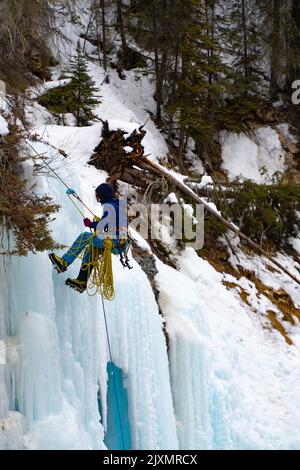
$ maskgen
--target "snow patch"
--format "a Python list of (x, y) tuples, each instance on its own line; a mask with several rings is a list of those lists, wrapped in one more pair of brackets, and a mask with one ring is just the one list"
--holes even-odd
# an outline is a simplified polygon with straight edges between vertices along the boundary
[(7, 135), (9, 132), (8, 123), (1, 114), (0, 117), (0, 137), (1, 135), (3, 136)]
[(292, 240), (292, 245), (293, 247), (298, 253), (300, 256), (300, 236)]
[(211, 176), (205, 175), (203, 175), (200, 183), (199, 186), (200, 189), (204, 189), (208, 186), (209, 186), (213, 185), (213, 181)]
[(172, 192), (165, 198), (164, 203), (175, 204), (179, 203), (178, 202), (178, 200), (176, 194), (173, 192)]
[(290, 130), (290, 125), (287, 123), (283, 123), (278, 125), (277, 124), (276, 129), (280, 132), (281, 132), (286, 139), (288, 143), (295, 144), (299, 143), (295, 135), (292, 134)]
[(222, 160), (223, 158), (222, 168), (227, 172), (230, 179), (232, 180), (237, 177), (241, 177), (244, 179), (250, 179), (260, 184), (270, 184), (275, 174), (278, 172), (282, 173), (284, 170), (284, 151), (276, 131), (269, 127), (262, 127), (254, 131), (251, 137), (243, 133), (239, 134), (233, 133), (226, 131), (221, 132), (220, 140), (222, 147)]
[[(179, 272), (158, 262), (159, 272), (156, 279), (160, 294), (159, 299), (161, 307), (166, 314), (167, 329), (169, 334), (169, 349), (172, 389), (180, 446), (185, 449), (298, 449), (300, 445), (299, 435), (300, 421), (298, 389), (300, 385), (299, 358), (299, 349), (294, 346), (288, 346), (280, 335), (263, 328), (257, 315), (240, 299), (235, 290), (227, 289), (222, 283), (224, 277), (222, 273), (217, 273), (209, 263), (201, 258), (191, 248), (184, 251), (179, 261)], [(257, 308), (260, 312), (268, 307), (266, 300), (262, 298)], [(247, 280), (241, 280), (241, 285), (251, 293), (251, 287)], [(289, 431), (290, 428), (295, 429), (292, 436)]]

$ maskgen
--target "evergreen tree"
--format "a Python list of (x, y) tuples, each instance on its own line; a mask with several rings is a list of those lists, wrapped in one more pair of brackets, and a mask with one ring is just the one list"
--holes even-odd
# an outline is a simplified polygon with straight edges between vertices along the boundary
[(225, 88), (226, 66), (222, 63), (221, 54), (222, 49), (220, 43), (218, 32), (218, 26), (220, 19), (216, 12), (217, 1), (207, 1), (189, 0), (189, 8), (190, 16), (183, 33), (180, 48), (181, 61), (180, 74), (175, 93), (169, 97), (168, 112), (174, 115), (180, 127), (180, 147), (183, 152), (187, 135), (193, 137), (204, 160), (207, 160), (207, 147), (212, 142), (216, 124), (215, 114)]
[(276, 96), (278, 90), (278, 86), (281, 75), (281, 33), (280, 21), (281, 7), (281, 0), (272, 0), (271, 5), (272, 8), (271, 13), (272, 28), (271, 37), (271, 75), (270, 92), (271, 98)]
[(154, 0), (150, 2), (146, 2), (143, 0), (132, 0), (130, 8), (127, 15), (131, 19), (130, 32), (142, 48), (151, 53), (148, 58), (151, 65), (148, 72), (154, 75), (156, 108), (156, 122), (161, 125), (163, 106), (166, 100), (166, 85), (169, 85), (168, 80), (174, 61), (176, 61), (176, 46), (179, 32), (182, 24), (182, 19), (185, 17), (186, 11), (185, 3), (180, 0)]
[(278, 92), (282, 91), (283, 86), (285, 79), (288, 75), (287, 66), (288, 41), (293, 27), (291, 19), (290, 0), (272, 0), (268, 2), (264, 0), (256, 0), (257, 8), (262, 19), (261, 24), (261, 36), (265, 44), (263, 51), (265, 56), (270, 61), (270, 71), (267, 60), (264, 65), (270, 81), (269, 93), (271, 101), (278, 100)]
[(67, 86), (69, 98), (69, 102), (68, 105), (72, 113), (76, 119), (77, 126), (82, 126), (89, 125), (89, 121), (94, 118), (92, 111), (95, 106), (101, 102), (96, 95), (99, 91), (94, 82), (88, 74), (88, 69), (87, 62), (78, 42), (76, 52), (76, 56), (71, 60), (69, 69), (68, 70), (68, 74), (71, 79), (70, 83)]
[(231, 0), (228, 2), (223, 2), (224, 13), (227, 17), (227, 24), (222, 30), (223, 41), (225, 45), (226, 59), (230, 65), (226, 93), (226, 106), (220, 109), (219, 114), (220, 124), (224, 127), (229, 129), (238, 131), (243, 128), (243, 121), (247, 119), (253, 111), (255, 112), (259, 104), (266, 96), (264, 91), (265, 85), (264, 80), (266, 77), (262, 69), (263, 61), (263, 47), (264, 39), (261, 34), (260, 25), (261, 18), (257, 0)]
[(299, 0), (293, 0), (290, 9), (288, 26), (289, 26), (288, 49), (287, 68), (288, 84), (288, 92), (290, 92), (290, 86), (293, 81), (300, 79), (300, 4)]
[[(116, 0), (118, 7), (120, 31), (125, 32), (133, 38), (143, 51), (148, 52), (148, 73), (154, 76), (156, 108), (156, 120), (160, 127), (168, 130), (168, 141), (174, 148), (173, 154), (178, 165), (184, 155), (189, 136), (194, 139), (197, 152), (211, 169), (210, 157), (216, 154), (215, 139), (216, 131), (223, 128), (236, 132), (248, 130), (248, 121), (260, 115), (259, 110), (269, 103), (269, 95), (273, 100), (282, 83), (285, 71), (288, 78), (296, 74), (300, 63), (296, 58), (299, 45), (299, 0), (225, 0), (155, 0), (148, 2), (141, 0), (132, 0), (125, 4)], [(126, 42), (122, 39), (123, 49)]]

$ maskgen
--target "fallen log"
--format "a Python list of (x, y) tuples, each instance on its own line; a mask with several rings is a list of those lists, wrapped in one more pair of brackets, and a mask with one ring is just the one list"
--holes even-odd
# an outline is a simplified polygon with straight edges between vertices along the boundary
[[(143, 157), (142, 163), (147, 165), (148, 169), (151, 168), (156, 172), (160, 173), (160, 175), (165, 177), (169, 181), (183, 193), (189, 196), (197, 203), (203, 204), (206, 210), (219, 220), (226, 226), (235, 233), (250, 246), (268, 259), (285, 273), (298, 284), (300, 285), (300, 280), (279, 262), (270, 255), (260, 246), (243, 233), (237, 226), (220, 215), (221, 214), (217, 211), (206, 202), (191, 189), (179, 180), (167, 169), (161, 165), (157, 163), (152, 161), (147, 157)], [(135, 161), (135, 164), (138, 165), (138, 161)]]

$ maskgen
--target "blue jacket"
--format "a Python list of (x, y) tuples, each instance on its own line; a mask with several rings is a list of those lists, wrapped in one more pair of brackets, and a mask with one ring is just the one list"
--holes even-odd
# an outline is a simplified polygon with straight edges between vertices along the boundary
[[(100, 222), (103, 225), (103, 231), (115, 232), (115, 236), (112, 238), (119, 238), (121, 232), (121, 237), (125, 234), (127, 234), (128, 223), (127, 222), (127, 203), (125, 203), (125, 200), (121, 200), (114, 198), (104, 201), (102, 199), (102, 204), (104, 209), (103, 214), (99, 222), (97, 221), (92, 222), (90, 227), (95, 230), (97, 226)], [(105, 220), (108, 222), (104, 225)]]

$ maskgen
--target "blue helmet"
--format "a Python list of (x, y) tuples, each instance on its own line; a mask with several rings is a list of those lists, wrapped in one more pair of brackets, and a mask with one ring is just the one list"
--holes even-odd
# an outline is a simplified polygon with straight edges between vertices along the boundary
[(115, 193), (114, 189), (112, 185), (108, 183), (102, 183), (97, 187), (95, 191), (96, 195), (100, 200), (103, 203), (107, 202), (115, 198)]

